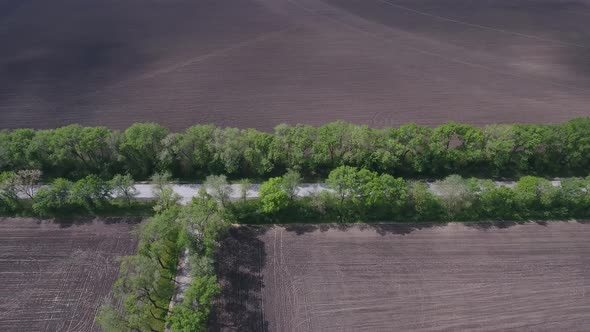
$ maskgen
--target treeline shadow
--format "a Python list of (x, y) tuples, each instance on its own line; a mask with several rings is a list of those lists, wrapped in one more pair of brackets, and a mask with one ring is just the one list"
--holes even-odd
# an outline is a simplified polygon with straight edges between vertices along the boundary
[(268, 227), (246, 226), (232, 227), (225, 238), (221, 241), (221, 245), (216, 254), (215, 268), (222, 289), (220, 295), (214, 303), (209, 322), (209, 331), (268, 331), (268, 322), (264, 319), (263, 308), (262, 290), (264, 287), (262, 271), (266, 263), (267, 256), (264, 243), (258, 238), (267, 231)]
[[(330, 230), (347, 231), (353, 228), (363, 231), (367, 230), (371, 230), (382, 236), (387, 235), (407, 235), (419, 230), (443, 227), (447, 226), (449, 222), (384, 222), (380, 223), (363, 223), (323, 224), (291, 224), (281, 225), (289, 232), (293, 232), (297, 235), (302, 235), (319, 231), (324, 232)], [(506, 229), (514, 226), (528, 224), (534, 224), (542, 226), (547, 226), (553, 221), (535, 220), (523, 220), (519, 221), (499, 221), (455, 222), (468, 227), (484, 231), (494, 229)], [(589, 220), (575, 220), (579, 223), (590, 224)]]
[[(145, 218), (141, 217), (103, 217), (84, 216), (80, 217), (62, 217), (50, 219), (52, 223), (59, 225), (60, 228), (66, 228), (74, 226), (86, 225), (91, 224), (97, 222), (103, 223), (107, 225), (120, 224), (128, 224), (133, 225), (141, 223)], [(42, 222), (44, 219), (38, 219), (38, 222)]]
[(390, 223), (358, 223), (326, 224), (293, 224), (283, 225), (286, 231), (293, 232), (297, 235), (301, 235), (318, 231), (323, 232), (330, 230), (335, 230), (344, 232), (354, 228), (362, 231), (367, 230), (372, 230), (381, 235), (395, 234), (398, 235), (406, 235), (418, 230), (436, 227), (446, 226), (448, 223), (440, 223), (424, 222), (408, 223), (392, 222)]

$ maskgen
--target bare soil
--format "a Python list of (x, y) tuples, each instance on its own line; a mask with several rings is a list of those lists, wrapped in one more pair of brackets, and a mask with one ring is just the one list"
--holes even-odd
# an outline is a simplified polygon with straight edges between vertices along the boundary
[(421, 225), (383, 225), (330, 227), (326, 226), (242, 227), (233, 229), (219, 252), (218, 264), (223, 290), (212, 319), (212, 330), (235, 331), (587, 331), (590, 324), (590, 225), (584, 223), (557, 222), (551, 223), (499, 224), (450, 224), (445, 226)]
[(342, 120), (379, 127), (411, 122), (433, 126), (451, 120), (474, 124), (517, 122), (559, 122), (590, 114), (590, 0), (445, 0), (54, 0), (50, 1), (0, 0), (0, 128), (34, 127), (49, 128), (74, 123), (124, 128), (136, 121), (156, 121), (177, 131), (195, 123), (214, 123), (221, 126), (252, 127), (269, 131), (278, 123), (304, 123), (318, 125), (329, 121)]
[(43, 221), (28, 219), (14, 219), (0, 218), (0, 331), (63, 331), (100, 331), (94, 319), (104, 298), (108, 296), (119, 269), (118, 257), (134, 253), (137, 244), (132, 232), (138, 219), (116, 219), (65, 221)]

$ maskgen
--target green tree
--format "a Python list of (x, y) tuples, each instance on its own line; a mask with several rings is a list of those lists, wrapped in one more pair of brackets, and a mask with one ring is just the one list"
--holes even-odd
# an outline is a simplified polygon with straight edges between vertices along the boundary
[(35, 196), (33, 202), (33, 211), (42, 216), (50, 215), (60, 210), (66, 210), (71, 208), (71, 204), (70, 206), (73, 183), (65, 179), (59, 178), (54, 180), (50, 186), (45, 186), (41, 187)]
[(117, 198), (123, 198), (127, 204), (130, 204), (132, 200), (138, 193), (135, 187), (135, 182), (130, 174), (123, 175), (117, 174), (110, 181), (109, 186), (111, 187), (113, 196)]
[(162, 273), (156, 262), (148, 257), (140, 255), (124, 257), (121, 264), (119, 277), (115, 283), (113, 289), (115, 297), (122, 300), (125, 313), (125, 320), (130, 328), (134, 330), (146, 331), (152, 331), (165, 323), (165, 318), (168, 312), (168, 303), (170, 298), (162, 293), (166, 291), (166, 295), (171, 294), (173, 290), (163, 290), (161, 285)]
[(349, 166), (341, 166), (331, 171), (326, 182), (334, 192), (338, 200), (339, 219), (342, 221), (355, 218), (359, 218), (365, 207), (368, 199), (373, 193), (371, 188), (378, 177), (378, 174), (365, 169), (360, 169)]
[(408, 189), (408, 202), (407, 206), (409, 210), (408, 213), (411, 218), (417, 220), (440, 220), (440, 216), (445, 213), (440, 199), (433, 194), (425, 183), (417, 181), (409, 182)]
[(259, 195), (261, 204), (261, 208), (262, 212), (269, 214), (273, 214), (278, 212), (285, 208), (289, 205), (289, 195), (285, 189), (282, 177), (273, 177), (263, 183), (262, 184), (259, 191)]
[(286, 208), (295, 201), (297, 194), (297, 189), (302, 179), (299, 173), (293, 170), (290, 170), (281, 177), (274, 177), (265, 182), (261, 185), (259, 193), (262, 212), (270, 214), (276, 213)]
[(103, 331), (108, 332), (122, 332), (133, 331), (127, 324), (125, 319), (122, 314), (118, 311), (110, 304), (103, 304), (100, 308), (96, 317), (96, 321)]
[(0, 133), (0, 170), (16, 170), (34, 168), (39, 168), (43, 165), (36, 157), (31, 145), (38, 131), (31, 129), (17, 129), (13, 131), (1, 130)]
[(555, 145), (560, 148), (553, 153), (552, 159), (561, 169), (569, 170), (573, 173), (581, 175), (586, 175), (590, 166), (590, 158), (587, 157), (590, 155), (590, 118), (582, 118), (569, 121), (557, 128), (560, 133), (561, 140)]
[(353, 150), (355, 149), (353, 135), (356, 126), (341, 121), (337, 121), (322, 126), (318, 128), (317, 133), (318, 137), (313, 146), (313, 155), (315, 167), (328, 170), (346, 164), (349, 164), (344, 161), (350, 161), (354, 159), (351, 155), (354, 154)]
[(431, 156), (431, 166), (436, 173), (443, 174), (458, 169), (473, 171), (482, 159), (482, 149), (484, 145), (484, 133), (477, 127), (450, 122), (436, 128), (432, 131), (430, 148)]
[(460, 216), (462, 212), (468, 210), (473, 204), (476, 198), (476, 197), (465, 179), (458, 175), (451, 175), (440, 181), (436, 181), (433, 185), (434, 189), (440, 197), (442, 204), (446, 211), (448, 216), (451, 220)]
[(383, 174), (378, 176), (373, 172), (372, 178), (368, 183), (364, 185), (364, 196), (367, 197), (366, 207), (369, 211), (385, 213), (384, 218), (393, 218), (401, 213), (401, 208), (405, 205), (407, 198), (407, 193), (408, 189), (404, 180), (400, 178), (395, 178), (388, 174)]
[(315, 168), (310, 168), (310, 160), (312, 153), (313, 143), (315, 142), (317, 133), (315, 128), (305, 125), (299, 125), (292, 127), (285, 124), (281, 124), (275, 127), (274, 137), (270, 149), (270, 156), (274, 163), (280, 170), (285, 171), (291, 169), (303, 172), (309, 171), (312, 172), (318, 172)]
[(588, 217), (590, 213), (590, 177), (585, 178), (569, 178), (561, 180), (560, 196), (563, 201), (563, 206), (567, 209), (569, 216), (584, 218)]
[(197, 125), (189, 128), (183, 133), (175, 134), (169, 138), (169, 143), (167, 147), (167, 154), (164, 154), (164, 159), (168, 158), (172, 159), (167, 164), (175, 164), (183, 176), (190, 177), (202, 176), (213, 170), (210, 165), (213, 165), (215, 148), (214, 143), (214, 138), (215, 126), (211, 125)]
[(484, 160), (488, 167), (494, 175), (512, 175), (515, 171), (513, 163), (514, 163), (513, 157), (517, 148), (516, 143), (516, 136), (513, 125), (490, 125), (483, 128), (484, 141), (483, 156)]
[(399, 161), (400, 169), (384, 169), (384, 171), (412, 175), (430, 173), (430, 158), (431, 154), (429, 142), (433, 131), (429, 128), (411, 124), (403, 125), (398, 129), (391, 129), (389, 139), (385, 142), (391, 152)]
[(170, 183), (171, 179), (171, 174), (168, 172), (164, 172), (162, 173), (155, 173), (151, 178), (153, 186), (152, 192), (155, 198), (156, 203), (154, 206), (154, 210), (157, 212), (165, 211), (177, 205), (181, 199), (181, 196), (176, 193)]
[(30, 199), (34, 198), (36, 188), (41, 178), (42, 174), (40, 170), (18, 170), (13, 178), (13, 185), (17, 191)]
[(226, 129), (215, 128), (213, 135), (214, 153), (213, 157), (216, 168), (211, 170), (214, 173), (236, 174), (240, 172), (243, 164), (244, 156), (244, 152), (246, 148), (246, 142), (242, 130), (235, 128), (224, 128)]
[(97, 175), (90, 175), (73, 183), (70, 199), (73, 204), (76, 204), (84, 207), (87, 211), (92, 212), (98, 207), (107, 204), (111, 198), (111, 187), (109, 182), (101, 180)]
[(154, 216), (149, 222), (142, 225), (140, 229), (139, 236), (140, 242), (138, 246), (138, 253), (155, 261), (163, 270), (173, 270), (177, 253), (176, 245), (180, 229), (180, 225), (176, 220), (178, 216), (175, 210), (166, 210), (161, 213)]
[(518, 124), (513, 126), (515, 146), (510, 158), (514, 161), (515, 170), (520, 174), (537, 174), (539, 170), (543, 168), (543, 162), (542, 155), (545, 149), (545, 138), (547, 138), (550, 132), (547, 126), (541, 125), (524, 125)]
[(15, 211), (20, 206), (18, 194), (18, 190), (15, 185), (15, 181), (16, 175), (14, 172), (4, 172), (0, 174), (0, 213), (7, 213)]
[(231, 195), (233, 190), (230, 184), (229, 184), (225, 175), (211, 175), (206, 178), (204, 185), (207, 190), (212, 196), (220, 205), (223, 209), (229, 204)]
[(192, 246), (192, 250), (200, 253), (204, 251), (205, 255), (209, 256), (213, 255), (218, 243), (218, 237), (225, 233), (228, 224), (224, 218), (225, 214), (220, 211), (218, 203), (202, 187), (198, 196), (193, 198), (192, 202), (182, 209), (180, 220), (181, 220), (187, 233), (185, 237), (189, 239)]
[(289, 169), (282, 177), (282, 185), (283, 189), (287, 194), (289, 201), (292, 202), (295, 200), (298, 192), (298, 187), (303, 179), (298, 171), (293, 170)]
[(493, 219), (508, 220), (521, 219), (521, 216), (519, 215), (515, 193), (511, 188), (503, 186), (499, 187), (492, 186), (494, 187), (488, 187), (483, 190), (479, 196), (481, 215), (483, 217)]
[(559, 190), (551, 184), (551, 182), (545, 179), (531, 176), (525, 176), (520, 179), (514, 187), (515, 197), (519, 207), (525, 216), (530, 217), (543, 217), (551, 215), (553, 213), (553, 209), (559, 194)]
[(168, 317), (167, 321), (172, 331), (207, 331), (207, 327), (211, 305), (213, 300), (221, 291), (215, 276), (204, 276), (195, 279), (188, 288), (185, 293), (183, 302), (173, 308), (172, 314)]
[(168, 130), (155, 123), (137, 123), (128, 128), (121, 136), (119, 149), (120, 153), (120, 157), (124, 164), (127, 172), (131, 174), (136, 178), (145, 178), (154, 172), (158, 168), (159, 160), (159, 156), (163, 148), (162, 143), (163, 139), (168, 135)]
[(243, 132), (245, 143), (243, 154), (244, 156), (244, 167), (243, 174), (258, 177), (267, 175), (273, 170), (274, 164), (271, 158), (270, 150), (273, 143), (273, 136), (270, 134), (257, 131), (253, 129), (248, 129)]
[(252, 184), (252, 182), (248, 179), (241, 179), (238, 183), (240, 186), (240, 196), (243, 202), (245, 202), (247, 199), (248, 192)]

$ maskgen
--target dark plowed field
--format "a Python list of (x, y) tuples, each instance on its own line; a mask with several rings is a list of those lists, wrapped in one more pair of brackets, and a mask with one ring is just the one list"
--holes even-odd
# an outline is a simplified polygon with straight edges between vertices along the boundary
[(21, 331), (25, 332), (44, 331), (77, 332), (100, 331), (94, 320), (98, 309), (104, 298), (108, 296), (119, 269), (117, 257), (132, 254), (137, 246), (131, 232), (137, 220), (80, 221), (80, 223), (39, 221), (23, 219), (0, 219), (0, 331)]
[(221, 251), (218, 261), (223, 291), (213, 318), (214, 330), (237, 331), (588, 331), (590, 318), (590, 224), (562, 223), (483, 226), (453, 224), (442, 226), (417, 228), (393, 225), (354, 227), (346, 229), (306, 227), (242, 228), (232, 230)]
[(223, 126), (252, 127), (268, 130), (281, 122), (319, 124), (338, 119), (375, 126), (391, 126), (412, 121), (431, 126), (451, 120), (475, 124), (506, 122), (559, 122), (590, 114), (590, 0), (193, 0), (0, 0), (0, 128), (32, 127), (45, 128), (75, 123), (123, 128), (136, 121), (155, 121), (176, 130), (198, 123), (213, 123)]

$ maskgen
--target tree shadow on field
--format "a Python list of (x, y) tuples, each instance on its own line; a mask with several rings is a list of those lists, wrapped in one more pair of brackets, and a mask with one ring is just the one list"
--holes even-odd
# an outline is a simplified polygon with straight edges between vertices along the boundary
[(548, 226), (549, 221), (535, 221), (521, 220), (519, 221), (492, 221), (472, 222), (468, 222), (464, 223), (466, 227), (474, 228), (480, 230), (484, 231), (494, 229), (507, 229), (519, 225), (531, 224), (534, 223), (538, 225), (544, 226)]
[[(84, 217), (65, 217), (55, 218), (50, 221), (56, 224), (61, 228), (68, 228), (73, 226), (88, 225), (96, 222), (100, 222), (106, 225), (119, 224), (128, 224), (133, 225), (141, 223), (144, 218), (140, 217), (99, 217), (88, 216)], [(39, 219), (38, 222), (39, 223), (43, 222), (43, 219)]]
[(268, 331), (268, 323), (264, 318), (262, 297), (263, 281), (262, 270), (266, 263), (266, 253), (264, 243), (258, 238), (267, 231), (269, 227), (242, 226), (231, 228), (216, 254), (215, 267), (222, 290), (220, 295), (215, 302), (211, 314), (209, 324), (209, 331)]
[(94, 222), (96, 218), (91, 216), (86, 216), (88, 217), (57, 217), (53, 219), (52, 220), (53, 223), (59, 225), (60, 228), (68, 228), (74, 226), (78, 226), (88, 224), (90, 224)]
[(393, 223), (371, 224), (366, 224), (364, 229), (370, 229), (375, 230), (378, 234), (383, 236), (388, 234), (401, 235), (407, 235), (419, 230), (432, 228), (437, 227), (444, 227), (448, 225), (445, 223), (419, 222), (421, 223)]
[(353, 229), (362, 230), (360, 231), (372, 230), (383, 236), (389, 234), (402, 235), (406, 235), (418, 230), (436, 227), (442, 227), (447, 225), (447, 223), (417, 222), (408, 223), (393, 222), (389, 223), (354, 223), (332, 224), (291, 224), (283, 226), (287, 232), (293, 232), (297, 235), (302, 235), (318, 231), (325, 232), (329, 230), (335, 230), (345, 232)]

